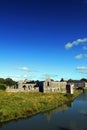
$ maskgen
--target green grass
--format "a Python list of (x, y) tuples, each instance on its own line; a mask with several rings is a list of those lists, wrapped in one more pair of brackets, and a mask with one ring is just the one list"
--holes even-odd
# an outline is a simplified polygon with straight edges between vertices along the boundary
[(53, 93), (36, 93), (20, 92), (16, 93), (1, 91), (0, 89), (0, 122), (3, 122), (15, 119), (24, 118), (24, 117), (31, 116), (38, 113), (48, 110), (52, 109), (61, 105), (67, 102), (70, 102), (71, 101), (81, 93), (81, 91), (75, 91), (74, 95), (73, 96), (69, 94)]

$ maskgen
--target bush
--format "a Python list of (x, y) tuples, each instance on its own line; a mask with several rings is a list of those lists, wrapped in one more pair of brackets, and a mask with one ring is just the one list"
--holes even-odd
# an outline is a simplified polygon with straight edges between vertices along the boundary
[(0, 90), (5, 90), (6, 89), (6, 85), (4, 84), (0, 84)]

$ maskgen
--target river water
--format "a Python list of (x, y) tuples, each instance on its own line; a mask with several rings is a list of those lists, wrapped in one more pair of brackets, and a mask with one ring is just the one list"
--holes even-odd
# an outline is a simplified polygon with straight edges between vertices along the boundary
[(83, 93), (85, 94), (82, 94), (73, 101), (72, 103), (64, 105), (60, 107), (53, 110), (48, 111), (44, 113), (39, 114), (32, 117), (26, 119), (22, 119), (17, 121), (12, 121), (8, 123), (1, 125), (0, 130), (87, 130), (87, 93)]

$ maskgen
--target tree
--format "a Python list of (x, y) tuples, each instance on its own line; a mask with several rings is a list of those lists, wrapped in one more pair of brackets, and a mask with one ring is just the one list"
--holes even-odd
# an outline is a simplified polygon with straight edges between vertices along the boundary
[(64, 82), (64, 80), (65, 79), (61, 78), (60, 82)]
[(16, 84), (17, 83), (10, 78), (6, 78), (5, 80), (5, 84), (10, 87)]
[(71, 79), (69, 79), (68, 82), (72, 83), (74, 81)]
[(0, 84), (4, 84), (5, 83), (5, 79), (4, 78), (0, 78)]
[(6, 89), (6, 85), (4, 84), (0, 84), (0, 88), (1, 90), (5, 90)]
[(79, 81), (87, 82), (87, 79), (83, 78)]

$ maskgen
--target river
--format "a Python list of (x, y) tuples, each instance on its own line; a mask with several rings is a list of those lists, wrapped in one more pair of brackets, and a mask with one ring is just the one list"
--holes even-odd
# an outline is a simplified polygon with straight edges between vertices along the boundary
[(0, 126), (0, 130), (87, 130), (87, 93), (83, 93), (85, 94), (82, 94), (75, 99), (72, 103), (68, 104), (66, 104), (60, 107), (53, 110), (48, 111), (34, 116), (29, 118), (23, 119), (21, 119), (17, 121), (12, 121), (8, 123), (3, 124)]

